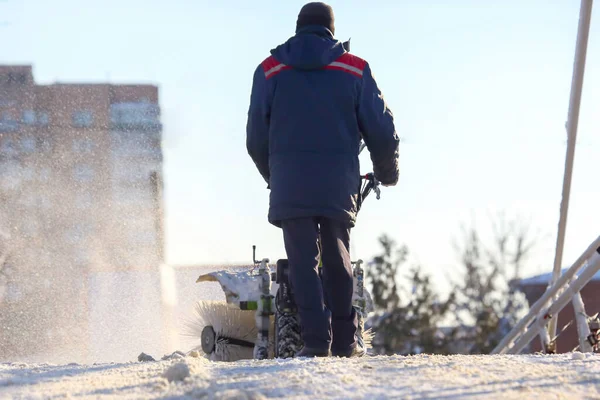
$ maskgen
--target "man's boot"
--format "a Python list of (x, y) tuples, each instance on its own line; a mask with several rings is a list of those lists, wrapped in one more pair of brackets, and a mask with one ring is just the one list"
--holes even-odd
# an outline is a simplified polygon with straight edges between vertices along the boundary
[(304, 347), (297, 353), (296, 353), (294, 357), (327, 357), (331, 355), (331, 351), (327, 350), (316, 349)]

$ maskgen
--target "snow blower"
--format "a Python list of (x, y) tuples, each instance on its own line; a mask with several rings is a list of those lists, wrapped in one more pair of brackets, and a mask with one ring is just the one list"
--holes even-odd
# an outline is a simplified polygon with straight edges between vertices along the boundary
[[(294, 356), (303, 346), (299, 319), (292, 289), (289, 280), (289, 267), (287, 259), (279, 259), (273, 267), (268, 258), (256, 260), (256, 246), (253, 246), (253, 266), (236, 271), (222, 270), (201, 275), (196, 282), (218, 282), (224, 292), (226, 301), (199, 302), (196, 306), (196, 318), (190, 326), (195, 334), (200, 336), (201, 344), (195, 350), (202, 350), (209, 359), (217, 361), (233, 361), (245, 359), (289, 358)], [(364, 324), (368, 314), (374, 310), (370, 294), (364, 285), (364, 277), (363, 260), (352, 261), (354, 282), (353, 306), (357, 312), (359, 324), (357, 338), (366, 349), (370, 348), (372, 336), (370, 330), (365, 331)], [(380, 194), (379, 183), (372, 172), (362, 176), (357, 208), (359, 211), (365, 199), (373, 190), (379, 200)], [(318, 268), (320, 274), (323, 267), (321, 259)], [(366, 146), (361, 143), (360, 152)], [(318, 243), (320, 249), (321, 241), (319, 234)]]

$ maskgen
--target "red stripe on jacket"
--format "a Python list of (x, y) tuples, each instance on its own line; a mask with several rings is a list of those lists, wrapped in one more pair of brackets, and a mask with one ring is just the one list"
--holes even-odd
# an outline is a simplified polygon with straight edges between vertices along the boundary
[(281, 71), (293, 68), (282, 63), (277, 60), (272, 56), (270, 56), (261, 63), (263, 70), (265, 74), (265, 78), (267, 79), (271, 78), (276, 75)]
[[(327, 70), (337, 70), (349, 73), (358, 77), (362, 77), (364, 69), (367, 63), (366, 61), (356, 56), (349, 53), (345, 53), (339, 57), (332, 63), (323, 68)], [(291, 69), (292, 67), (286, 65), (278, 61), (272, 55), (263, 61), (261, 65), (265, 74), (265, 78), (269, 79), (276, 75), (282, 71)]]
[(364, 69), (367, 63), (366, 61), (356, 56), (349, 53), (345, 53), (333, 62), (325, 67), (325, 69), (332, 70), (337, 70), (349, 73), (355, 76), (362, 78)]
[(345, 53), (336, 60), (336, 61), (344, 63), (363, 71), (367, 63), (365, 60), (359, 57), (349, 53)]

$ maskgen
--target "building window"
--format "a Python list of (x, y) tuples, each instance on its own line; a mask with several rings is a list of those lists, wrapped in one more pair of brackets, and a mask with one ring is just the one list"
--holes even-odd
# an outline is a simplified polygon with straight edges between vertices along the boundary
[(93, 122), (93, 116), (91, 111), (87, 110), (81, 110), (74, 113), (73, 114), (73, 125), (77, 127), (88, 127), (92, 126)]
[(37, 234), (39, 229), (39, 225), (37, 221), (37, 220), (30, 218), (29, 219), (25, 219), (23, 222), (23, 234), (27, 237), (35, 237)]
[[(149, 181), (151, 170), (147, 165), (141, 164), (136, 164), (132, 163), (130, 164), (116, 164), (116, 165), (114, 172), (117, 183), (133, 184), (135, 183), (139, 184), (143, 184)], [(116, 167), (123, 166), (120, 168), (116, 168)]]
[(17, 120), (15, 120), (11, 114), (7, 112), (4, 112), (0, 118), (0, 132), (12, 132), (18, 130), (19, 125)]
[(74, 152), (83, 153), (90, 153), (94, 150), (95, 145), (94, 141), (89, 138), (84, 138), (80, 139), (74, 139), (72, 148)]
[(44, 166), (46, 167), (42, 167), (39, 172), (39, 176), (40, 180), (45, 181), (49, 181), (51, 176), (51, 171), (50, 167)]
[(22, 116), (22, 120), (24, 124), (29, 125), (34, 125), (36, 122), (36, 116), (35, 111), (31, 110), (24, 110)]
[(132, 245), (144, 246), (153, 247), (157, 245), (157, 236), (154, 230), (133, 230), (128, 232), (129, 240)]
[(8, 282), (6, 290), (6, 300), (16, 302), (20, 300), (23, 295), (21, 287), (18, 283), (12, 282)]
[(71, 227), (66, 233), (66, 238), (69, 242), (73, 243), (77, 243), (87, 239), (93, 234), (94, 230), (92, 225), (88, 223), (80, 223)]
[(160, 151), (160, 143), (148, 136), (145, 132), (133, 131), (123, 132), (113, 131), (111, 135), (112, 140), (111, 153), (112, 156), (117, 158), (124, 157), (146, 156), (154, 158)]
[(48, 137), (38, 137), (37, 140), (38, 141), (37, 145), (41, 151), (45, 152), (50, 151), (52, 146), (51, 145), (50, 138)]
[(0, 189), (9, 190), (13, 190), (17, 189), (20, 185), (22, 181), (23, 167), (21, 167), (19, 163), (15, 162), (4, 162), (0, 164)]
[(90, 256), (87, 248), (83, 246), (78, 246), (74, 251), (74, 261), (78, 264), (85, 264), (89, 263), (90, 259)]
[(2, 153), (11, 154), (16, 154), (17, 152), (17, 147), (14, 139), (10, 137), (5, 137), (0, 143), (0, 151), (2, 151)]
[(37, 115), (37, 121), (38, 125), (43, 126), (47, 126), (49, 123), (49, 115), (48, 113), (44, 111), (40, 111)]
[(22, 193), (19, 197), (19, 203), (24, 206), (27, 207), (32, 207), (36, 206), (37, 200), (36, 196), (30, 193), (24, 192), (26, 193)]
[(23, 73), (19, 72), (9, 72), (4, 78), (5, 82), (9, 84), (17, 83), (18, 84), (23, 84), (27, 83), (27, 75)]
[(127, 103), (116, 103), (111, 105), (110, 113), (111, 115), (111, 122), (118, 125), (122, 124), (129, 125), (138, 125), (155, 124), (159, 123), (160, 109), (157, 104), (137, 102), (129, 102)]
[(24, 152), (29, 153), (31, 153), (35, 151), (36, 147), (36, 139), (33, 137), (23, 137), (21, 140), (21, 146)]
[(75, 206), (79, 209), (86, 209), (90, 207), (93, 203), (93, 199), (91, 193), (87, 192), (82, 192), (84, 193), (79, 193), (75, 196), (74, 203), (75, 201)]
[(24, 181), (30, 181), (34, 180), (35, 174), (36, 176), (35, 172), (34, 167), (23, 167), (22, 170), (21, 175), (21, 179)]
[(39, 197), (39, 205), (42, 209), (47, 210), (48, 210), (52, 207), (52, 203), (51, 199), (44, 195), (43, 195)]
[(152, 193), (149, 188), (142, 188), (136, 187), (132, 185), (128, 187), (119, 187), (114, 189), (113, 196), (114, 202), (120, 205), (127, 206), (134, 204), (140, 207), (149, 207), (153, 206), (154, 202), (154, 198)]
[(92, 180), (94, 176), (94, 171), (92, 167), (88, 165), (80, 164), (82, 165), (76, 165), (73, 170), (73, 175), (76, 180), (80, 182), (88, 182)]

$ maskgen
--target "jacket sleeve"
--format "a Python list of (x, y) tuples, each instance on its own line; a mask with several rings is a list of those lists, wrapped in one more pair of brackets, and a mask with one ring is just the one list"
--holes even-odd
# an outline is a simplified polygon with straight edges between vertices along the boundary
[(248, 153), (252, 159), (261, 175), (268, 184), (270, 175), (269, 172), (269, 129), (270, 107), (270, 101), (267, 89), (267, 83), (262, 66), (259, 65), (255, 71), (253, 79), (246, 131), (246, 145)]
[(392, 186), (397, 184), (399, 177), (399, 166), (398, 162), (399, 152), (399, 138), (396, 132), (393, 115), (387, 105), (371, 71), (370, 66), (366, 63), (363, 73), (362, 85), (359, 96), (358, 109), (358, 123), (366, 146), (369, 151), (373, 165), (373, 171), (375, 176), (383, 185)]

